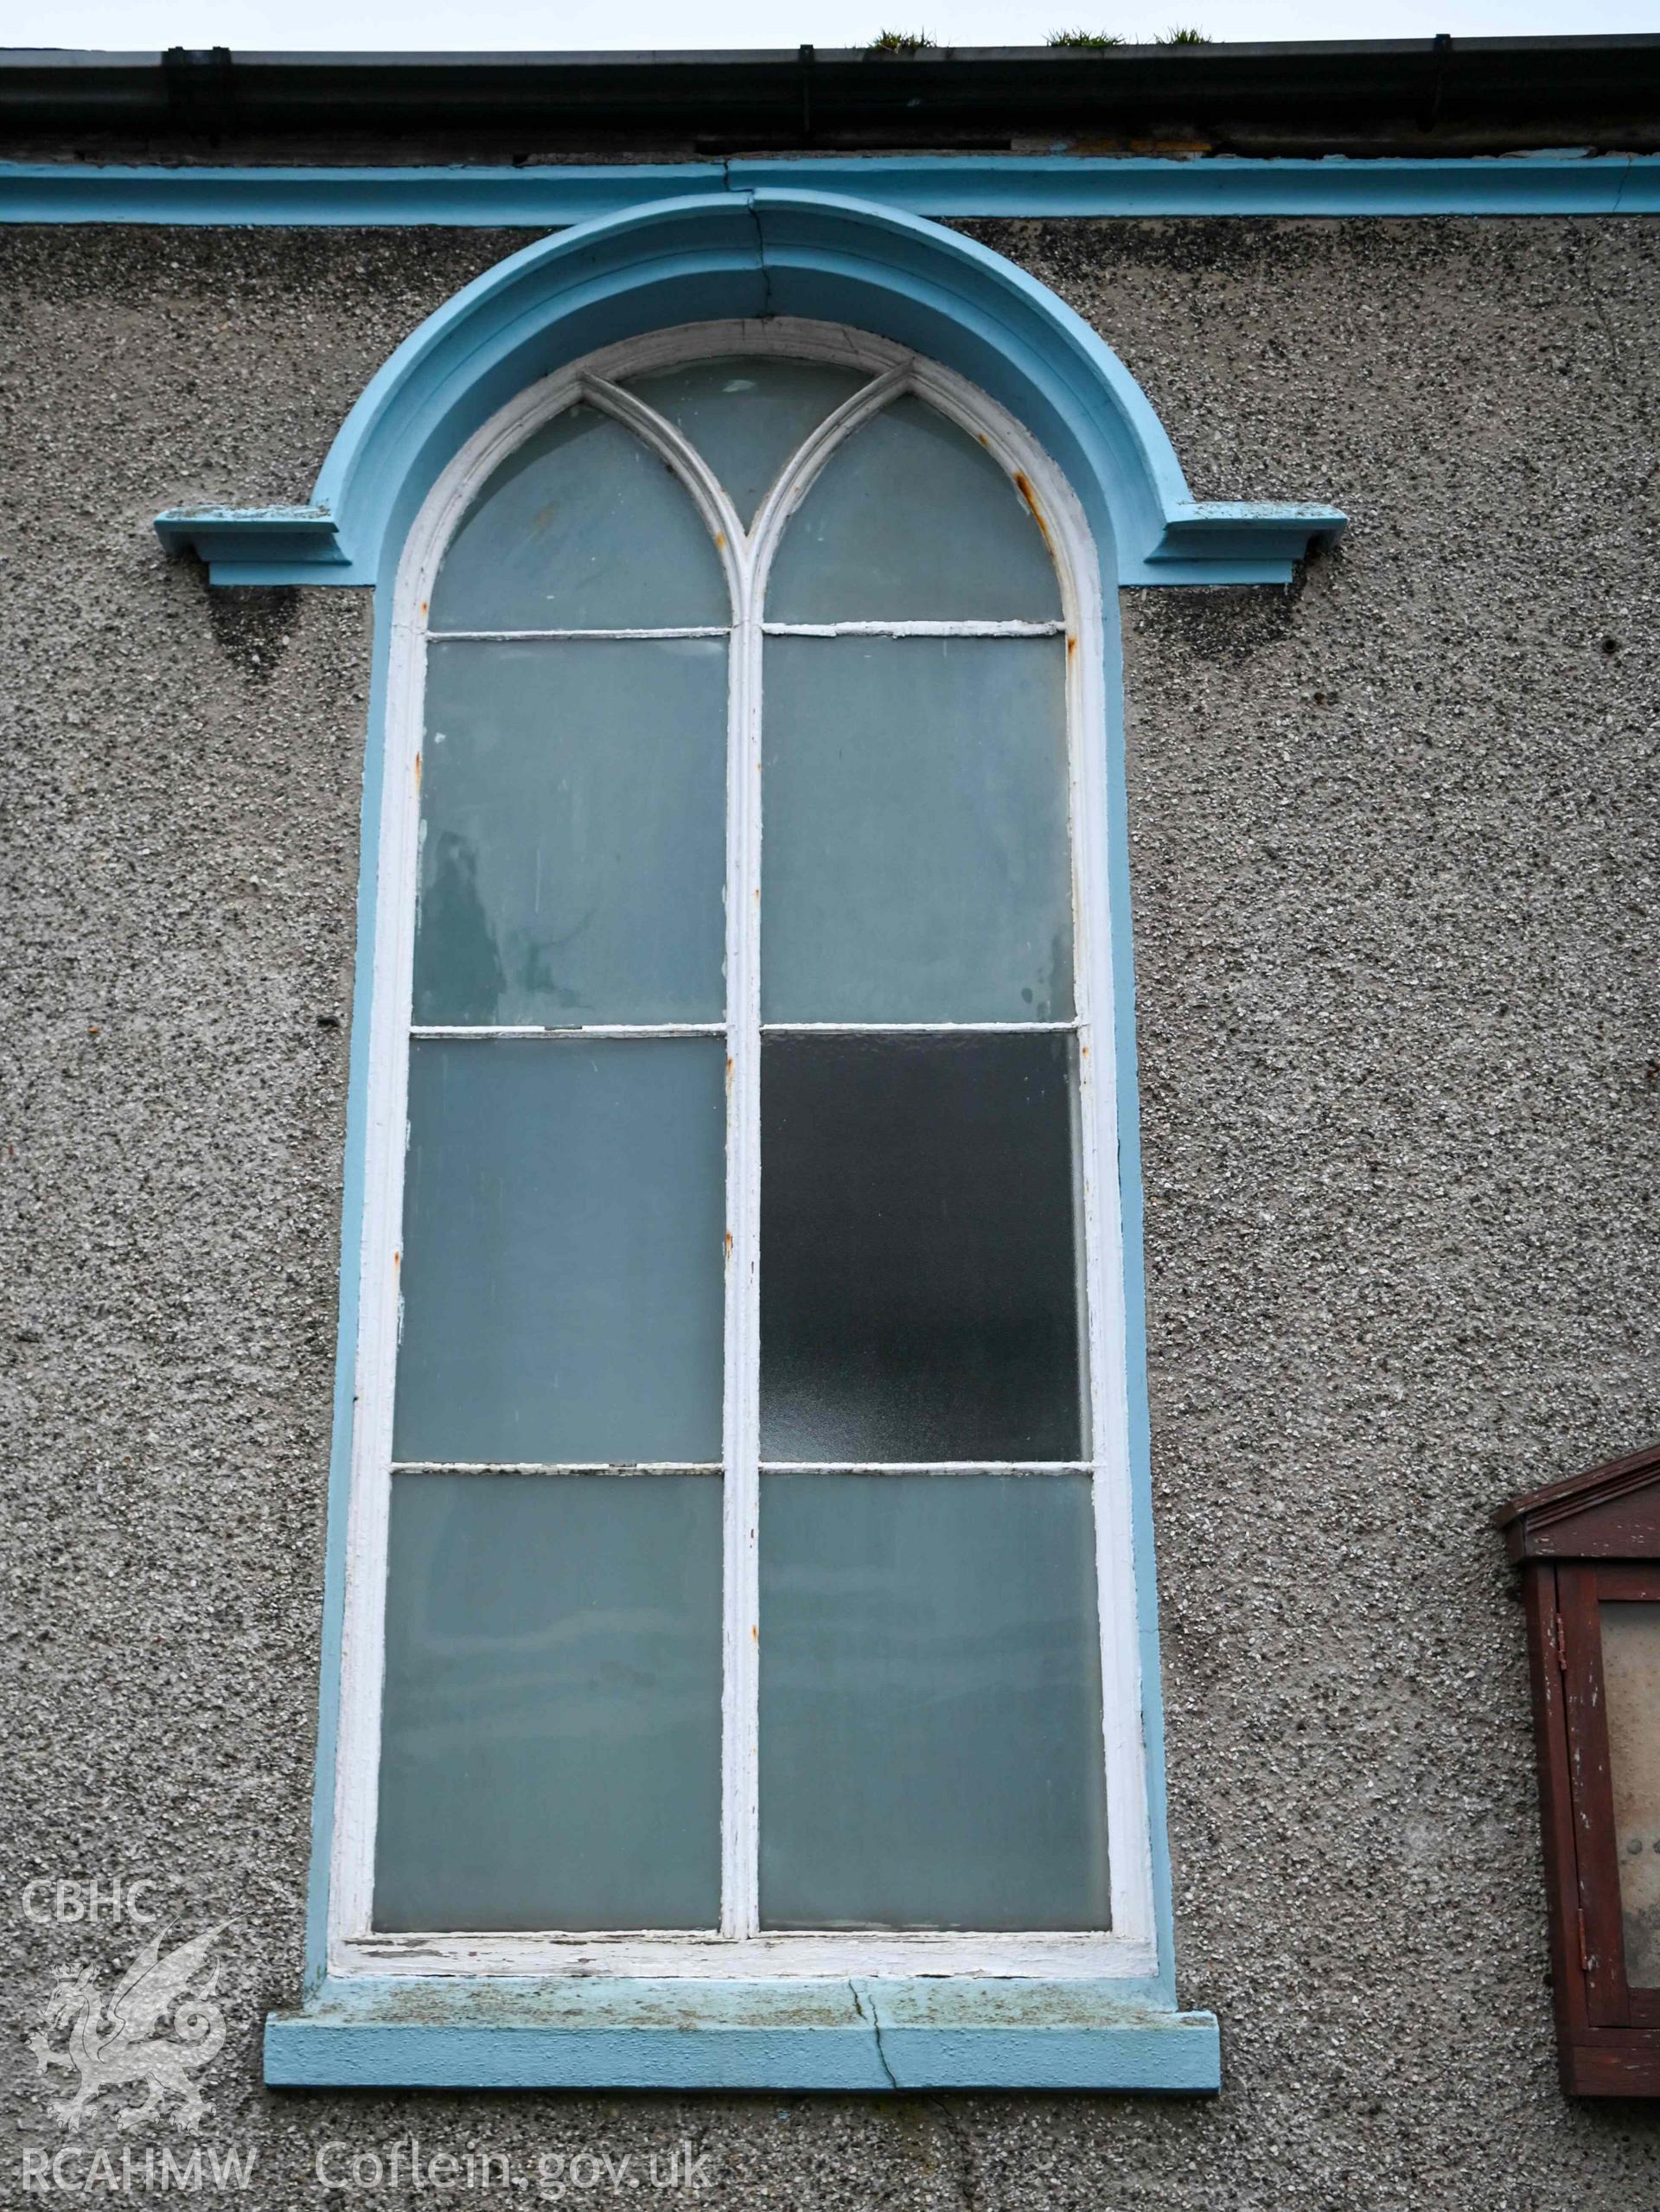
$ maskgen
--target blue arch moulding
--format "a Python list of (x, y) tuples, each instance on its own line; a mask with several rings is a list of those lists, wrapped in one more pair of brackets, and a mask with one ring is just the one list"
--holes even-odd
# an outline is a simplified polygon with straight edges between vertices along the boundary
[(855, 323), (943, 361), (991, 393), (1027, 425), (1079, 489), (1101, 545), (1114, 546), (1120, 585), (1285, 583), (1313, 540), (1340, 534), (1345, 517), (1325, 506), (1195, 503), (1164, 428), (1129, 373), (1090, 328), (1029, 275), (968, 239), (887, 207), (815, 192), (758, 189), (746, 193), (692, 194), (580, 225), (521, 250), (467, 286), (411, 335), (373, 380), (341, 427), (307, 506), (249, 510), (201, 508), (163, 512), (155, 527), (169, 549), (192, 548), (208, 562), (214, 584), (374, 584), (383, 580), (438, 469), (515, 392), (572, 359), (616, 340), (682, 322), (792, 314)]
[[(894, 209), (814, 192), (690, 195), (603, 219), (534, 244), (473, 282), (414, 332), (371, 381), (342, 426), (305, 508), (170, 510), (156, 521), (164, 545), (200, 553), (215, 585), (374, 585), (380, 613), (366, 773), (343, 1250), (364, 1200), (368, 1004), (374, 969), (381, 716), (393, 580), (406, 533), (437, 474), (471, 433), (529, 383), (607, 343), (686, 322), (788, 314), (860, 326), (943, 362), (989, 392), (1038, 438), (1080, 495), (1109, 576), (1131, 585), (1285, 583), (1311, 544), (1341, 531), (1344, 516), (1324, 506), (1204, 506), (1191, 500), (1170, 442), (1133, 379), (1096, 336), (1039, 284), (977, 244)], [(326, 1933), (357, 1313), (355, 1269), (342, 1268), (307, 1972), (302, 2008), (267, 2021), (265, 2069), (271, 2084), (917, 2091), (973, 2087), (1213, 2093), (1221, 2084), (1216, 2018), (1178, 2009), (1173, 1968), (1146, 1399), (1140, 1203), (1121, 730), (1108, 730), (1111, 892), (1132, 1467), (1146, 1755), (1156, 1908), (1156, 1969), (1144, 1979), (1069, 1982), (951, 1978), (803, 1983), (329, 1979)], [(1116, 624), (1107, 623), (1110, 712), (1122, 696)]]

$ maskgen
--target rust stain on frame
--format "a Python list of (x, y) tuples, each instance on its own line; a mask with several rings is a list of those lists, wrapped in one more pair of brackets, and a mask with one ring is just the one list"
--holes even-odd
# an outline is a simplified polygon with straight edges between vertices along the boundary
[(1054, 548), (1050, 529), (1029, 479), (1023, 471), (1016, 470), (1012, 479), (1018, 491), (1031, 514), (1044, 538), (1046, 546), (1053, 557)]

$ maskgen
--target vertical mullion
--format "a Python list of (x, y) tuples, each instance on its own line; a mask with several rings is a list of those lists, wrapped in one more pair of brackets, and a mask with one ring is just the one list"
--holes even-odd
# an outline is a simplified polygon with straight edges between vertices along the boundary
[(761, 634), (752, 560), (746, 547), (741, 553), (741, 597), (732, 636), (729, 706), (728, 829), (726, 897), (728, 1105), (724, 1448), (724, 1610), (722, 1936), (732, 1940), (752, 1936), (757, 1928), (758, 1520), (758, 1318), (760, 1047)]

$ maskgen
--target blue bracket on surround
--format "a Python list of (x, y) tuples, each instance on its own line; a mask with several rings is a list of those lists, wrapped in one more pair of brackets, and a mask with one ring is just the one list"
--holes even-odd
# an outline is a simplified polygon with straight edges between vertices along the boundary
[[(215, 584), (243, 580), (233, 572), (239, 567), (266, 563), (274, 557), (323, 569), (348, 565), (348, 557), (342, 547), (337, 521), (325, 506), (277, 506), (251, 509), (208, 507), (169, 510), (156, 516), (154, 528), (169, 553), (195, 553), (212, 565)], [(306, 579), (322, 582), (340, 580), (320, 575)]]
[(1122, 362), (1091, 329), (1036, 279), (970, 239), (891, 208), (819, 192), (759, 189), (669, 199), (577, 226), (511, 256), (460, 291), (418, 327), (377, 373), (341, 427), (308, 505), (242, 510), (216, 506), (169, 509), (156, 519), (163, 546), (204, 558), (214, 585), (373, 584), (392, 574), (405, 534), (441, 468), (470, 434), (525, 386), (614, 341), (683, 323), (787, 315), (848, 323), (942, 361), (989, 392), (1037, 437), (1081, 494), (1101, 549), (1114, 548), (1120, 585), (1286, 583), (1312, 546), (1342, 533), (1344, 515), (1323, 505), (1195, 503), (1157, 414)]

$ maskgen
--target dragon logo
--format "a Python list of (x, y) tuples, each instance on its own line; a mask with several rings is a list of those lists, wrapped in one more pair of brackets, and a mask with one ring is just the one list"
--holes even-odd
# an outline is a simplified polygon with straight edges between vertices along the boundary
[[(139, 2127), (163, 2113), (169, 2096), (179, 2100), (171, 2116), (176, 2127), (195, 2132), (208, 2107), (194, 2077), (210, 2064), (223, 2046), (226, 2030), (222, 2011), (212, 2001), (220, 1971), (207, 1955), (227, 1924), (220, 1922), (162, 1955), (163, 1930), (143, 1947), (105, 2002), (93, 1966), (62, 1970), (43, 2006), (42, 2021), (26, 2038), (42, 2076), (57, 2070), (80, 2076), (73, 2094), (51, 2109), (61, 2126), (77, 2132), (88, 2109), (103, 2093), (131, 2083), (147, 2086), (147, 2099), (117, 2113), (117, 2126), (124, 2130)], [(56, 2048), (51, 2038), (67, 2030), (67, 2042)]]

